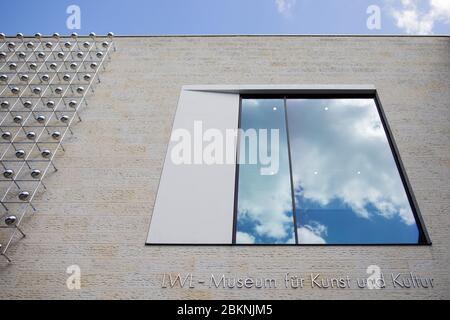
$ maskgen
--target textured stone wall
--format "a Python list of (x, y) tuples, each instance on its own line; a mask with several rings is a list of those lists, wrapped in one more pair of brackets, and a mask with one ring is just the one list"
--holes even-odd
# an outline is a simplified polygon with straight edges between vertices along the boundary
[[(268, 298), (291, 299), (318, 298), (450, 298), (450, 221), (449, 217), (450, 189), (450, 37), (256, 37), (125, 37), (116, 39), (118, 51), (112, 55), (112, 62), (101, 76), (102, 81), (93, 97), (88, 98), (89, 106), (81, 111), (84, 121), (74, 126), (75, 134), (65, 141), (66, 151), (55, 158), (60, 171), (48, 175), (46, 182), (48, 190), (36, 196), (37, 214), (28, 216), (22, 225), (28, 236), (14, 244), (8, 253), (14, 260), (11, 265), (0, 259), (0, 299), (25, 298), (160, 298)], [(377, 89), (433, 244), (429, 246), (232, 247), (228, 246), (144, 246), (162, 165), (181, 86), (189, 84), (374, 84)], [(161, 289), (162, 273), (192, 272), (195, 276), (208, 279), (211, 273), (244, 276), (262, 276), (282, 279), (285, 272), (305, 275), (311, 272), (321, 272), (323, 276), (365, 276), (366, 266), (378, 264), (384, 272), (411, 272), (435, 278), (435, 289), (388, 289), (380, 290), (340, 289), (286, 289), (282, 286), (276, 289), (212, 289), (202, 286), (192, 289)], [(82, 290), (68, 290), (66, 286), (66, 267), (79, 264), (82, 274)]]

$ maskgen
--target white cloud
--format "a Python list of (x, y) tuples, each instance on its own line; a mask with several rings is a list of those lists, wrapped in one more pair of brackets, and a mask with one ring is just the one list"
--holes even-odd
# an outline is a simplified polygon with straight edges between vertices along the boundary
[[(310, 111), (299, 114), (294, 118), (299, 121), (296, 128), (303, 128), (296, 134), (291, 134), (291, 141), (293, 165), (293, 175), (296, 194), (306, 200), (311, 201), (323, 207), (329, 206), (334, 199), (350, 207), (359, 217), (370, 219), (375, 213), (389, 219), (398, 215), (405, 224), (410, 225), (414, 224), (415, 220), (408, 201), (373, 101), (364, 99), (351, 101), (341, 99), (328, 101), (326, 113), (314, 111), (321, 110), (320, 101), (308, 103)], [(290, 110), (301, 110), (299, 104)], [(323, 124), (317, 128), (317, 123)]]
[(255, 242), (255, 237), (247, 233), (238, 231), (236, 234), (236, 243), (243, 244), (254, 244)]
[(298, 235), (298, 239), (300, 244), (325, 244), (326, 242), (323, 237), (327, 235), (327, 228), (326, 226), (315, 221), (310, 221), (310, 223), (297, 229)]
[[(392, 8), (391, 12), (396, 22), (397, 26), (409, 34), (424, 34), (422, 35), (432, 34), (436, 22), (442, 22), (450, 25), (450, 0), (430, 0), (426, 1), (412, 0), (401, 0), (401, 8)], [(426, 8), (421, 7), (418, 5), (426, 3)]]
[[(279, 159), (280, 167), (277, 173), (273, 175), (261, 175), (260, 172), (261, 165), (241, 164), (239, 170), (239, 181), (238, 220), (248, 220), (251, 224), (252, 234), (258, 239), (261, 237), (268, 237), (273, 239), (273, 242), (280, 243), (288, 241), (292, 236), (294, 232), (292, 212), (292, 199), (291, 194), (288, 155), (286, 140), (282, 137), (279, 141)], [(246, 104), (248, 115), (251, 115), (251, 121), (263, 123), (263, 119), (254, 119), (262, 115), (257, 109), (253, 110), (248, 108), (254, 104)], [(244, 151), (244, 145), (241, 143), (241, 155)]]
[(263, 176), (260, 177), (249, 169), (244, 170), (240, 170), (240, 181), (245, 182), (245, 186), (240, 184), (239, 189), (239, 207), (238, 209), (239, 215), (238, 219), (250, 219), (254, 225), (255, 235), (274, 238), (278, 242), (282, 242), (287, 238), (291, 237), (293, 219), (291, 214), (292, 210), (292, 201), (288, 173), (284, 172), (273, 176)]
[(447, 24), (450, 24), (450, 1), (446, 0), (431, 0), (431, 8), (433, 16), (437, 17), (437, 19), (442, 21)]
[(277, 9), (279, 13), (286, 15), (290, 15), (292, 12), (292, 11), (296, 4), (296, 0), (276, 0)]

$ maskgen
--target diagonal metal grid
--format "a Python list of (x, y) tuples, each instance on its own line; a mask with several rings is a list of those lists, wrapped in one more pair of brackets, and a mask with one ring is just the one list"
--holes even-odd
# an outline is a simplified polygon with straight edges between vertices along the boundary
[(73, 134), (72, 127), (81, 120), (80, 113), (83, 106), (87, 106), (87, 96), (94, 93), (96, 84), (100, 83), (100, 73), (111, 59), (111, 53), (116, 50), (113, 38), (114, 34), (110, 32), (105, 36), (98, 36), (94, 33), (84, 36), (78, 36), (75, 32), (66, 37), (56, 33), (51, 36), (43, 36), (38, 33), (31, 37), (19, 33), (14, 37), (9, 37), (0, 32), (0, 162), (1, 166), (0, 185), (0, 253), (8, 262), (12, 261), (7, 252), (14, 242), (26, 236), (21, 227), (22, 221), (28, 213), (37, 211), (32, 201), (38, 193), (47, 189), (43, 181), (50, 170), (58, 171), (53, 159), (59, 151), (64, 152), (63, 142), (67, 133)]

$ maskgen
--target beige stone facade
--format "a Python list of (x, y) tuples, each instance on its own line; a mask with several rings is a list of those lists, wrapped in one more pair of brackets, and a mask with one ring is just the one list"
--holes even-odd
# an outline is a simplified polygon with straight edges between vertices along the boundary
[[(94, 94), (88, 98), (89, 106), (81, 111), (84, 121), (74, 127), (75, 134), (65, 140), (66, 153), (60, 152), (55, 159), (60, 171), (51, 174), (46, 178), (47, 191), (39, 193), (35, 200), (38, 213), (28, 216), (22, 226), (28, 237), (14, 243), (9, 251), (13, 264), (0, 259), (0, 299), (7, 299), (109, 299), (236, 298), (310, 299), (323, 298), (373, 298), (388, 299), (411, 298), (450, 298), (450, 186), (450, 37), (340, 37), (288, 36), (231, 36), (199, 37), (116, 37), (117, 49)], [(429, 246), (330, 246), (326, 247), (176, 246), (144, 246), (164, 157), (181, 86), (199, 84), (371, 84), (376, 87), (433, 244)], [(378, 265), (386, 275), (409, 272), (434, 279), (434, 288), (401, 289), (390, 286), (381, 290), (350, 288), (323, 289), (311, 288), (307, 280), (303, 289), (285, 288), (282, 281), (286, 272), (308, 277), (310, 273), (320, 273), (324, 277), (367, 277), (366, 268), (370, 265)], [(206, 285), (198, 285), (194, 288), (161, 288), (163, 273), (175, 275), (191, 273), (197, 278), (208, 280), (211, 274), (244, 277), (270, 277), (280, 280), (278, 288), (248, 289), (210, 288)], [(81, 269), (81, 290), (68, 290), (66, 267), (77, 264)]]

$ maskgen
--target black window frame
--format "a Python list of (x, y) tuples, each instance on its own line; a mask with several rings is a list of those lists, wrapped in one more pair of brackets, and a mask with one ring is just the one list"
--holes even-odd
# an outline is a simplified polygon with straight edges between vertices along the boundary
[[(241, 246), (425, 246), (433, 245), (427, 230), (415, 196), (398, 149), (377, 91), (369, 89), (365, 90), (354, 89), (344, 90), (340, 89), (330, 90), (311, 89), (298, 92), (271, 90), (240, 93), (238, 119), (238, 129), (241, 129), (242, 99), (283, 99), (286, 111), (286, 99), (373, 99), (385, 133), (404, 188), (415, 219), (419, 234), (419, 243), (349, 243), (341, 244), (337, 243), (323, 244), (310, 244), (298, 243), (297, 226), (295, 223), (295, 244), (244, 244), (236, 243), (237, 225), (239, 170), (239, 161), (240, 137), (237, 138), (234, 201), (232, 239), (232, 245)], [(290, 178), (294, 221), (296, 221), (294, 192), (293, 184), (291, 154), (287, 116), (287, 112), (285, 112), (285, 119), (286, 123)]]

